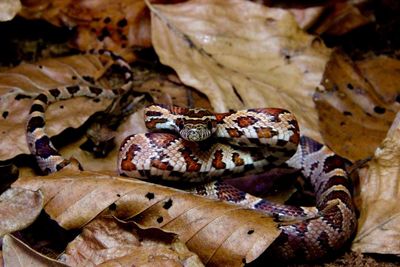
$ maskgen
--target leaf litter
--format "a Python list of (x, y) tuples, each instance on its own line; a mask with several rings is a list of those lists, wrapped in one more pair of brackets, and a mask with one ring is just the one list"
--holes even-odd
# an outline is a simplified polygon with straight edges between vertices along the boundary
[[(250, 82), (243, 82), (239, 78), (230, 80), (231, 76), (235, 78), (237, 74), (222, 71), (219, 65), (209, 60), (208, 53), (226, 65), (233, 66), (232, 68), (241, 67), (243, 60), (241, 57), (235, 58), (238, 52), (242, 52), (235, 42), (230, 42), (238, 50), (233, 50), (225, 49), (227, 44), (226, 37), (235, 36), (235, 32), (220, 26), (218, 19), (213, 17), (214, 13), (208, 12), (198, 12), (201, 10), (208, 10), (203, 6), (212, 1), (190, 1), (179, 6), (180, 9), (186, 4), (190, 7), (196, 7), (184, 13), (175, 13), (171, 6), (160, 5), (147, 3), (151, 10), (159, 15), (152, 19), (152, 23), (160, 25), (153, 26), (152, 34), (162, 31), (165, 35), (154, 36), (152, 42), (163, 63), (164, 58), (172, 55), (162, 55), (162, 49), (173, 49), (176, 47), (162, 47), (163, 43), (160, 46), (158, 38), (169, 38), (168, 42), (175, 45), (182, 45), (186, 40), (186, 44), (178, 53), (172, 54), (174, 61), (167, 63), (174, 68), (182, 82), (197, 89), (204, 93), (208, 96), (211, 101), (211, 106), (216, 110), (226, 110), (232, 107), (250, 107), (264, 105), (270, 103), (280, 107), (285, 107), (284, 104), (289, 104), (289, 109), (297, 111), (300, 120), (306, 121), (301, 123), (302, 131), (319, 140), (323, 140), (331, 146), (342, 155), (344, 155), (353, 160), (364, 159), (374, 154), (374, 158), (360, 173), (361, 181), (360, 185), (361, 191), (357, 203), (360, 203), (361, 216), (360, 221), (360, 229), (352, 248), (358, 251), (391, 254), (398, 254), (395, 247), (390, 246), (395, 245), (398, 232), (395, 224), (391, 224), (392, 218), (395, 214), (391, 209), (380, 208), (387, 199), (388, 193), (387, 189), (388, 177), (394, 177), (390, 181), (391, 189), (395, 189), (398, 182), (396, 171), (397, 166), (396, 141), (393, 137), (395, 130), (391, 130), (379, 148), (374, 152), (376, 148), (385, 137), (389, 127), (398, 110), (398, 82), (396, 72), (398, 68), (398, 61), (392, 57), (382, 56), (370, 56), (365, 59), (352, 61), (345, 55), (334, 53), (327, 66), (326, 64), (330, 55), (330, 50), (324, 46), (320, 40), (316, 42), (313, 36), (302, 33), (295, 24), (294, 21), (286, 11), (281, 9), (261, 8), (266, 11), (267, 17), (275, 19), (274, 23), (283, 28), (272, 29), (272, 34), (282, 29), (284, 37), (278, 45), (272, 42), (278, 49), (282, 45), (286, 48), (270, 57), (269, 61), (280, 63), (275, 66), (278, 71), (282, 70), (282, 72), (275, 72), (275, 69), (266, 69), (279, 77), (275, 80), (280, 80), (287, 81), (287, 84), (269, 84), (270, 80), (267, 80), (268, 84), (263, 86), (270, 92), (280, 92), (282, 95), (282, 88), (288, 92), (283, 98), (292, 98), (296, 101), (287, 101), (290, 103), (285, 103), (280, 99), (266, 99), (265, 95), (256, 93), (256, 97), (251, 96), (253, 91), (257, 92), (256, 88), (259, 84), (254, 85)], [(105, 200), (103, 196), (92, 199), (93, 195), (89, 196), (85, 198), (85, 194), (95, 187), (92, 185), (87, 185), (80, 188), (76, 187), (76, 192), (62, 192), (61, 188), (72, 182), (68, 179), (61, 179), (58, 181), (52, 181), (53, 186), (49, 186), (50, 195), (56, 196), (56, 200), (58, 204), (50, 204), (46, 209), (56, 213), (58, 209), (67, 208), (66, 215), (62, 213), (57, 215), (57, 220), (63, 225), (82, 225), (76, 227), (84, 227), (85, 223), (105, 212), (109, 212), (107, 209), (107, 204), (109, 200)], [(371, 22), (369, 17), (358, 12), (362, 9), (361, 5), (356, 8), (352, 7), (346, 7), (342, 10), (336, 9), (345, 14), (342, 21), (337, 21), (333, 24), (329, 24), (329, 16), (326, 25), (316, 30), (316, 32), (323, 30), (328, 34), (334, 34), (343, 35), (343, 30), (349, 32), (363, 24)], [(167, 89), (166, 93), (157, 94), (154, 90), (161, 86), (155, 79), (144, 90), (153, 91), (153, 96), (167, 103), (187, 103), (184, 105), (193, 106), (201, 105), (205, 107), (210, 105), (207, 101), (203, 102), (198, 102), (199, 98), (194, 102), (187, 95), (185, 100), (185, 92), (192, 90), (182, 85), (183, 90), (180, 91), (181, 98), (175, 99), (168, 94), (171, 89)], [(310, 70), (315, 70), (315, 72), (311, 71), (314, 75), (306, 79), (308, 85), (313, 84), (313, 88), (305, 86), (301, 82), (299, 88), (305, 88), (301, 94), (291, 87), (296, 79), (304, 80), (303, 74), (296, 76), (296, 67), (299, 62), (304, 64), (300, 70), (308, 70), (308, 64), (317, 64)], [(69, 210), (70, 205), (65, 203), (70, 199), (74, 199), (86, 199), (77, 206), (83, 204), (89, 206), (91, 201), (101, 200), (100, 202), (103, 208), (102, 212), (98, 209), (90, 210), (82, 217), (82, 213), (75, 209)], [(186, 72), (196, 71), (196, 69), (187, 62), (180, 62), (181, 59), (187, 59), (187, 53), (201, 54), (199, 56), (195, 56), (191, 59), (201, 71), (208, 71), (212, 74), (210, 80), (201, 76), (198, 80), (187, 79)], [(22, 98), (18, 101), (25, 101), (26, 111), (29, 106), (30, 101), (25, 94), (19, 94), (22, 87), (24, 91), (30, 92), (32, 85), (21, 79), (15, 86), (17, 89), (17, 95), (9, 94), (9, 101), (11, 104), (14, 97)], [(159, 219), (158, 213), (163, 210), (159, 207), (154, 207), (144, 218), (133, 216), (134, 219), (138, 219), (141, 223), (150, 225)], [(111, 214), (116, 215), (125, 214), (136, 200), (134, 196), (131, 201), (114, 202), (118, 208)], [(265, 84), (264, 77), (257, 76), (257, 71), (254, 73), (245, 71), (257, 69), (264, 75), (267, 71), (262, 67), (256, 67), (252, 68), (245, 64), (244, 72), (252, 78), (252, 82), (260, 80)], [(91, 45), (90, 40), (97, 38), (105, 21), (102, 20), (96, 24), (92, 24), (96, 29), (90, 38), (83, 38), (82, 47), (86, 45)], [(15, 140), (8, 139), (4, 142), (7, 146), (2, 146), (2, 151), (6, 151), (4, 159), (10, 159), (14, 157), (10, 152), (16, 149), (12, 146)], [(213, 91), (206, 91), (214, 83), (224, 88), (223, 101), (214, 95)], [(171, 36), (175, 33), (169, 28), (165, 28), (165, 25), (174, 25), (182, 33), (187, 34), (187, 39), (182, 40), (180, 33), (175, 38)], [(251, 25), (257, 25), (258, 20), (251, 21), (251, 16), (249, 21), (243, 21), (246, 25), (250, 35), (253, 31), (260, 32), (257, 27), (252, 28)], [(117, 47), (123, 43), (111, 36), (113, 44), (107, 47), (121, 51), (126, 50), (127, 46), (119, 48)], [(296, 43), (287, 42), (287, 32), (292, 33), (297, 33), (290, 37), (303, 42), (303, 46), (296, 46)], [(228, 24), (235, 25), (236, 22), (227, 14), (223, 13), (219, 16), (229, 22)], [(46, 79), (46, 75), (38, 77), (38, 81), (45, 84), (41, 87), (45, 87), (53, 82)], [(18, 113), (6, 110), (2, 110), (2, 116), (11, 118), (11, 116)], [(137, 127), (138, 122), (140, 125), (140, 115), (127, 124)], [(354, 91), (362, 92), (364, 94), (348, 94), (348, 84), (352, 85)], [(306, 62), (310, 58), (301, 57), (307, 54), (305, 51), (310, 52), (312, 60), (316, 58), (317, 62)], [(238, 1), (229, 1), (229, 3), (241, 4), (245, 7), (252, 5), (252, 3), (246, 3)], [(173, 78), (170, 82), (174, 86), (181, 83), (179, 79)], [(6, 79), (5, 84), (14, 86), (14, 79)], [(196, 49), (187, 49), (187, 43), (188, 39), (190, 44), (196, 45)], [(216, 258), (220, 257), (224, 259), (230, 256), (223, 253), (219, 256), (217, 252)], [(350, 28), (341, 28), (341, 24), (345, 23), (349, 22)], [(91, 166), (87, 169), (97, 170), (101, 164)], [(16, 135), (16, 133), (10, 132), (22, 139), (18, 143), (22, 144), (23, 134)], [(228, 88), (229, 83), (235, 85), (235, 82), (241, 86)], [(291, 72), (282, 75), (288, 65)], [(316, 105), (312, 102), (312, 97), (316, 91), (317, 97), (313, 97), (316, 101)], [(341, 265), (349, 265), (350, 260), (337, 264)], [(380, 185), (376, 188), (372, 189), (370, 185), (378, 183)], [(393, 194), (392, 197), (393, 201), (399, 200), (397, 195)], [(49, 113), (50, 119), (54, 112), (50, 106)], [(363, 254), (356, 254), (354, 262), (360, 262), (357, 257)], [(237, 16), (237, 20), (243, 20), (247, 16)], [(88, 30), (87, 25), (81, 28), (83, 33)], [(229, 52), (221, 54), (217, 53), (219, 49)], [(185, 75), (182, 74), (180, 68), (188, 67), (188, 70), (183, 70)], [(202, 254), (201, 259), (209, 259), (209, 256)], [(182, 25), (182, 18), (187, 20), (187, 25)], [(214, 43), (217, 43), (218, 49), (212, 50)], [(79, 180), (82, 178), (78, 173), (74, 180)], [(55, 12), (54, 20), (62, 13)], [(49, 122), (49, 126), (59, 123), (55, 121)], [(17, 154), (27, 148), (21, 146)], [(388, 240), (394, 240), (390, 245), (384, 243)], [(136, 17), (139, 21), (148, 15)], [(241, 38), (234, 37), (232, 40), (237, 40), (242, 42)], [(270, 37), (269, 32), (267, 30), (264, 37)], [(124, 131), (129, 132), (129, 126), (125, 126)], [(39, 9), (32, 8), (31, 12), (35, 13)], [(36, 80), (37, 76), (34, 72), (31, 76)], [(140, 27), (134, 26), (129, 29), (140, 29)], [(214, 35), (221, 30), (225, 30), (219, 35)], [(109, 207), (113, 209), (114, 205), (111, 201)], [(255, 55), (261, 50), (254, 49)], [(259, 41), (254, 45), (259, 46), (262, 41)], [(95, 45), (108, 45), (96, 42)], [(287, 52), (294, 48), (293, 54)], [(188, 24), (192, 26), (192, 29), (187, 29)], [(319, 84), (323, 73), (322, 85)], [(100, 73), (95, 72), (91, 74), (95, 76)], [(325, 77), (329, 77), (329, 82), (325, 81)], [(72, 82), (67, 80), (60, 80), (67, 83)], [(271, 38), (261, 38), (266, 40), (271, 41)], [(105, 169), (112, 169), (112, 164)], [(232, 5), (226, 8), (232, 8), (236, 5)], [(94, 13), (88, 13), (89, 18)], [(357, 101), (360, 96), (363, 101)], [(213, 258), (208, 262), (213, 264)], [(256, 36), (249, 36), (257, 40)], [(86, 161), (93, 161), (90, 157)], [(351, 22), (352, 17), (357, 19)], [(68, 150), (62, 153), (69, 154)], [(103, 16), (101, 10), (99, 17)], [(239, 75), (242, 70), (238, 68)], [(193, 240), (194, 243), (202, 241)], [(138, 5), (143, 6), (143, 1)], [(254, 12), (250, 7), (249, 12)], [(266, 45), (261, 47), (266, 50)], [(59, 72), (58, 77), (64, 72)], [(39, 177), (38, 182), (43, 182)], [(239, 258), (234, 262), (239, 263)], [(131, 25), (131, 21), (128, 21), (128, 25)], [(261, 61), (260, 57), (254, 57)], [(235, 101), (227, 101), (232, 98)], [(258, 63), (253, 60), (252, 64)], [(45, 4), (41, 7), (47, 8)], [(136, 130), (142, 131), (140, 127)], [(223, 6), (227, 4), (219, 3)], [(194, 17), (189, 16), (194, 13)], [(165, 19), (160, 22), (160, 18)], [(108, 40), (111, 38), (106, 38), (103, 40)], [(222, 44), (218, 43), (222, 39)], [(307, 44), (311, 47), (307, 49)], [(347, 94), (343, 98), (343, 93)], [(299, 107), (299, 103), (304, 105)], [(387, 205), (391, 207), (391, 202)], [(210, 36), (214, 37), (207, 40)], [(178, 67), (173, 66), (177, 63)], [(98, 178), (97, 173), (94, 177)], [(208, 32), (209, 28), (213, 30)], [(31, 95), (36, 94), (33, 91)], [(321, 133), (318, 127), (321, 127)], [(205, 44), (204, 41), (210, 42)], [(288, 61), (287, 55), (290, 56)], [(76, 99), (71, 102), (75, 103)], [(62, 128), (66, 127), (65, 123)], [(118, 14), (119, 10), (114, 14)], [(331, 86), (334, 84), (339, 86)], [(319, 88), (315, 91), (315, 87)], [(62, 116), (66, 115), (62, 112)], [(21, 118), (25, 118), (22, 114)], [(61, 195), (57, 195), (59, 191)], [(111, 200), (115, 200), (115, 196)], [(60, 207), (56, 207), (59, 203)], [(167, 214), (163, 214), (168, 218)], [(263, 13), (263, 18), (266, 18)], [(234, 241), (238, 243), (241, 241)]]

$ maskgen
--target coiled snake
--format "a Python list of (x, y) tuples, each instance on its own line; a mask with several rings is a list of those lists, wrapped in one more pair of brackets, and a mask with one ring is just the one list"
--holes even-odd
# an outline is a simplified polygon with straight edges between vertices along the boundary
[[(203, 109), (189, 109), (175, 106), (153, 105), (145, 108), (145, 123), (149, 129), (163, 132), (152, 132), (128, 136), (121, 145), (118, 160), (118, 172), (122, 175), (144, 179), (158, 179), (208, 183), (197, 187), (192, 191), (198, 194), (235, 203), (270, 214), (279, 221), (282, 233), (269, 249), (286, 260), (291, 258), (312, 260), (320, 258), (341, 248), (350, 238), (356, 227), (356, 218), (350, 190), (349, 181), (344, 166), (344, 160), (335, 154), (328, 148), (306, 137), (299, 137), (299, 128), (293, 114), (285, 110), (273, 108), (251, 109), (234, 112), (216, 114)], [(250, 173), (259, 173), (281, 164), (301, 170), (304, 177), (310, 181), (316, 196), (316, 207), (300, 207), (283, 205), (272, 203), (243, 192), (221, 181), (212, 181), (218, 178), (244, 175)], [(52, 144), (45, 131), (44, 113), (48, 105), (55, 101), (77, 96), (100, 97), (115, 97), (121, 90), (106, 90), (91, 86), (69, 86), (52, 89), (39, 95), (35, 98), (29, 114), (27, 129), (27, 140), (31, 153), (36, 156), (38, 164), (44, 173), (56, 172), (71, 162), (60, 155)], [(121, 58), (107, 51), (99, 51), (99, 53), (111, 56), (124, 72), (126, 82), (121, 89), (125, 90), (132, 85), (132, 75), (129, 65)]]

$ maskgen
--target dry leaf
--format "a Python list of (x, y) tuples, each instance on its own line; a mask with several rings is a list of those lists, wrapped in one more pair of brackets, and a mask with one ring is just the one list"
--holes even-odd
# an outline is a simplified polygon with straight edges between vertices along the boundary
[(369, 14), (363, 14), (359, 6), (361, 6), (362, 2), (368, 2), (363, 0), (362, 0), (357, 3), (353, 3), (349, 2), (343, 3), (338, 3), (334, 5), (332, 9), (324, 18), (319, 24), (315, 31), (319, 35), (325, 34), (341, 36), (355, 29), (365, 25), (374, 21), (375, 19), (373, 15)]
[(316, 38), (307, 34), (300, 29), (290, 12), (280, 9), (268, 8), (248, 1), (234, 0), (225, 1), (193, 0), (182, 4), (168, 5), (156, 5), (148, 4), (152, 13), (152, 37), (153, 45), (162, 63), (173, 67), (184, 83), (199, 90), (207, 95), (215, 111), (222, 112), (227, 110), (260, 107), (277, 107), (289, 109), (295, 114), (300, 123), (303, 133), (317, 140), (321, 140), (318, 130), (318, 119), (312, 98), (315, 88), (319, 85), (330, 51)]
[[(92, 79), (95, 81), (106, 71), (105, 65), (101, 62), (97, 56), (87, 55), (80, 55), (61, 58), (42, 60), (36, 64), (23, 64), (15, 68), (0, 73), (0, 115), (0, 126), (1, 130), (0, 135), (0, 160), (5, 160), (10, 159), (20, 154), (30, 154), (26, 141), (25, 132), (27, 116), (31, 105), (32, 99), (41, 92), (58, 86), (79, 84), (83, 84)], [(46, 113), (47, 128), (47, 133), (51, 136), (57, 135), (68, 127), (76, 128), (83, 124), (89, 116), (105, 107), (111, 100), (102, 99), (98, 102), (88, 98), (75, 98), (50, 105)], [(98, 86), (109, 87), (103, 78)]]
[(310, 28), (321, 15), (324, 11), (324, 7), (320, 6), (313, 6), (315, 7), (301, 8), (291, 8), (289, 9), (290, 11), (294, 16), (298, 24), (302, 29), (306, 29)]
[(367, 253), (372, 253), (393, 254), (400, 255), (400, 151), (400, 113), (398, 113), (394, 122), (388, 133), (386, 138), (375, 152), (374, 158), (368, 164), (368, 166), (360, 170), (360, 201), (361, 205), (359, 222), (357, 234), (352, 245), (352, 250)]
[(12, 20), (19, 11), (20, 11), (21, 7), (21, 2), (18, 0), (4, 0), (0, 1), (0, 21), (7, 21)]
[(46, 267), (50, 266), (59, 267), (66, 267), (67, 265), (57, 261), (49, 258), (33, 250), (21, 241), (14, 237), (10, 235), (6, 235), (3, 239), (3, 258), (5, 266), (19, 267)]
[(197, 255), (189, 251), (183, 243), (176, 239), (174, 234), (164, 232), (156, 228), (142, 229), (134, 223), (124, 223), (112, 218), (106, 218), (104, 217), (93, 221), (84, 227), (81, 234), (67, 246), (65, 253), (61, 257), (62, 261), (71, 266), (97, 266), (101, 264), (108, 266), (204, 266), (203, 265)]
[[(80, 1), (68, 0), (60, 1), (42, 0), (40, 1), (24, 1), (24, 6), (20, 13), (23, 17), (31, 19), (44, 19), (55, 25), (59, 26), (76, 27), (76, 39), (71, 41), (73, 45), (83, 51), (102, 48), (114, 51), (130, 62), (135, 58), (131, 47), (142, 46), (147, 47), (151, 46), (150, 33), (150, 19), (149, 12), (143, 0), (116, 0), (112, 1), (104, 0), (88, 0)], [(161, 0), (157, 2), (178, 2), (176, 1), (163, 1)]]
[[(71, 173), (64, 170), (45, 177), (39, 177), (19, 179), (13, 186), (42, 191), (45, 197), (45, 211), (64, 228), (69, 229), (82, 227), (102, 212), (111, 212), (117, 217), (123, 219), (131, 218), (136, 222), (146, 227), (159, 227), (165, 231), (172, 232), (178, 234), (180, 240), (186, 244), (190, 250), (198, 254), (204, 264), (217, 264), (232, 266), (242, 265), (243, 261), (250, 262), (257, 258), (274, 240), (280, 234), (273, 220), (258, 212), (249, 210), (233, 205), (196, 196), (182, 191), (148, 183), (143, 181), (123, 179), (92, 172)], [(111, 204), (112, 209), (108, 210)]]
[[(317, 92), (315, 98), (319, 113), (321, 130), (325, 141), (334, 151), (342, 156), (351, 160), (359, 160), (370, 156), (385, 136), (399, 108), (396, 99), (400, 84), (400, 61), (384, 57), (368, 59), (358, 62), (354, 62), (343, 53), (337, 52), (332, 57), (327, 66), (324, 76), (323, 84), (326, 90)], [(391, 82), (385, 80), (389, 77)]]
[(37, 218), (41, 211), (43, 206), (43, 194), (39, 191), (34, 191), (18, 188), (11, 188), (4, 192), (0, 196), (0, 237), (8, 233), (24, 229), (32, 223)]

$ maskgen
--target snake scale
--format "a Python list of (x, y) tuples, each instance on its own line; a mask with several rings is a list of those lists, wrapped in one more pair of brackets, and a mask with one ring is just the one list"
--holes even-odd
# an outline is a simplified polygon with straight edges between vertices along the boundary
[[(195, 188), (191, 191), (204, 196), (231, 202), (269, 214), (276, 219), (282, 232), (269, 249), (273, 254), (285, 259), (298, 259), (315, 260), (331, 254), (342, 247), (350, 238), (356, 227), (356, 217), (350, 189), (350, 184), (344, 165), (344, 159), (336, 155), (327, 147), (299, 134), (299, 127), (293, 114), (283, 109), (272, 108), (249, 109), (240, 111), (223, 113), (213, 113), (204, 109), (190, 109), (176, 106), (152, 105), (145, 109), (145, 124), (152, 132), (128, 136), (121, 145), (118, 160), (118, 174), (142, 179), (196, 182), (208, 182)], [(69, 165), (70, 160), (64, 159), (55, 148), (45, 130), (45, 110), (52, 102), (77, 96), (98, 97), (113, 97), (132, 86), (133, 76), (129, 65), (120, 57), (108, 51), (100, 50), (98, 54), (110, 56), (124, 73), (125, 83), (120, 89), (107, 90), (93, 86), (78, 85), (55, 88), (38, 95), (34, 100), (29, 113), (26, 132), (28, 145), (31, 152), (35, 156), (39, 166), (44, 173), (55, 172)], [(279, 165), (300, 169), (304, 177), (312, 184), (316, 197), (316, 207), (291, 206), (273, 203), (241, 191), (217, 179), (227, 177), (240, 176), (251, 173), (260, 173)]]

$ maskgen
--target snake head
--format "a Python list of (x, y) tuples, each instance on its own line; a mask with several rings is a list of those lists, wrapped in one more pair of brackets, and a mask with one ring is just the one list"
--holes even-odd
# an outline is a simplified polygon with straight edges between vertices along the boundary
[(182, 138), (188, 141), (199, 142), (199, 141), (203, 141), (207, 139), (214, 133), (215, 129), (214, 124), (209, 118), (202, 120), (188, 120), (184, 121), (182, 120), (178, 123), (179, 133)]

